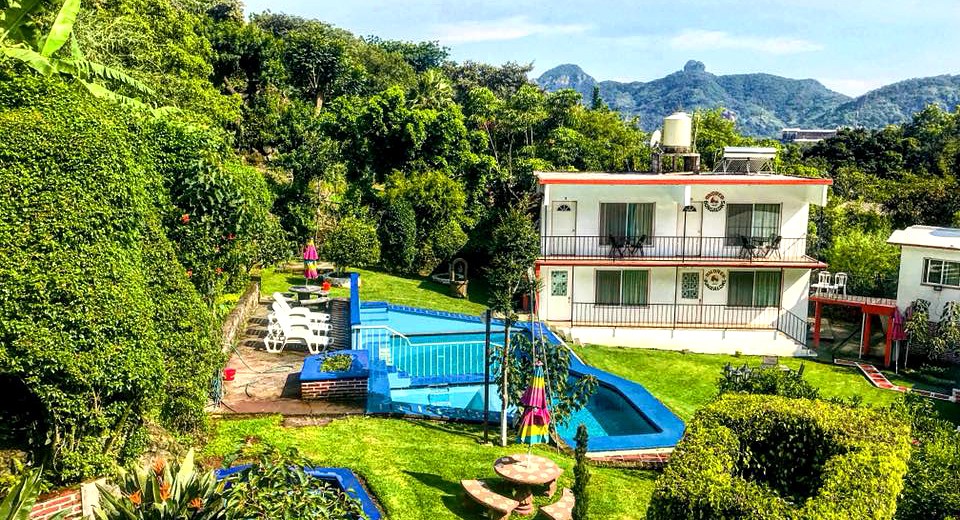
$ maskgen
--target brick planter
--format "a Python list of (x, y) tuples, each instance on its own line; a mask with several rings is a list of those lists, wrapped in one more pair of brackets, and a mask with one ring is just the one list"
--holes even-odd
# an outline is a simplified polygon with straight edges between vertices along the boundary
[[(300, 383), (301, 399), (353, 400), (366, 399), (367, 393), (369, 367), (367, 351), (347, 350), (329, 352), (307, 357), (300, 373)], [(347, 355), (353, 358), (351, 366), (347, 371), (325, 372), (321, 370), (322, 363), (328, 356)]]
[(358, 399), (365, 398), (367, 394), (367, 377), (360, 378), (342, 379), (327, 381), (301, 382), (300, 386), (301, 394), (301, 399), (329, 399), (333, 400), (342, 399)]

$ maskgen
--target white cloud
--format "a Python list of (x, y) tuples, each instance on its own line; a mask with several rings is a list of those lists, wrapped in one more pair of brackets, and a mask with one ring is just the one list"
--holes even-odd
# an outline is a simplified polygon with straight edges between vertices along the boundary
[(824, 49), (822, 45), (805, 39), (782, 37), (761, 37), (744, 34), (732, 34), (727, 32), (696, 29), (686, 29), (667, 40), (670, 47), (680, 50), (691, 50), (700, 51), (705, 50), (728, 49), (749, 50), (774, 54), (788, 54), (818, 51)]
[(544, 24), (531, 21), (526, 16), (515, 16), (493, 20), (471, 20), (436, 26), (434, 32), (434, 37), (444, 43), (462, 43), (513, 40), (535, 35), (550, 35), (582, 33), (587, 30), (589, 26), (577, 24)]
[(878, 88), (894, 81), (895, 80), (889, 80), (873, 78), (867, 79), (853, 79), (832, 78), (828, 79), (821, 79), (820, 82), (832, 90), (854, 97), (859, 96), (871, 90)]

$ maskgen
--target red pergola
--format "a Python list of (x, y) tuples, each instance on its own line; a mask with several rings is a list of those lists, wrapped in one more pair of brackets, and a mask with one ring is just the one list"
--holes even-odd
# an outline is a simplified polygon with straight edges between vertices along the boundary
[(896, 300), (885, 298), (879, 298), (831, 293), (815, 293), (809, 298), (815, 305), (814, 343), (814, 347), (818, 349), (820, 342), (822, 305), (839, 305), (857, 307), (863, 312), (864, 316), (861, 339), (860, 354), (868, 353), (871, 324), (870, 315), (886, 316), (890, 321), (887, 328), (884, 357), (885, 366), (890, 366), (891, 358), (893, 335), (892, 319), (896, 310)]

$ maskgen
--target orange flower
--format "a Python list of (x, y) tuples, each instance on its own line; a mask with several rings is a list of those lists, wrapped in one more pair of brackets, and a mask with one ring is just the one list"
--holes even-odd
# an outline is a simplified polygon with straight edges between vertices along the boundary
[(142, 502), (141, 490), (137, 490), (136, 492), (130, 494), (128, 497), (129, 501), (135, 505), (133, 506), (140, 506)]
[(159, 476), (162, 475), (166, 464), (164, 458), (157, 456), (159, 457), (155, 457), (152, 463), (152, 468), (155, 474)]
[(159, 488), (160, 496), (161, 501), (165, 501), (170, 498), (171, 494), (170, 491), (172, 486), (167, 482), (161, 483)]
[(183, 224), (185, 224), (189, 223), (190, 219), (190, 218), (189, 214), (183, 214), (180, 219)]
[(200, 497), (196, 497), (189, 502), (188, 507), (194, 509), (201, 510), (204, 504), (203, 501)]

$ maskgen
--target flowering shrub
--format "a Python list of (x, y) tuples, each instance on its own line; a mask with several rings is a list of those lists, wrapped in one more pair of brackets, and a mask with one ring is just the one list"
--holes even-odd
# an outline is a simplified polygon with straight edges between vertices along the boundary
[(94, 511), (98, 520), (210, 520), (227, 518), (222, 493), (222, 486), (217, 482), (214, 473), (197, 471), (194, 462), (194, 453), (191, 449), (181, 462), (167, 464), (163, 458), (157, 458), (149, 467), (143, 468), (138, 467), (123, 471), (115, 483), (119, 489), (117, 495), (109, 488), (100, 486), (101, 508)]

